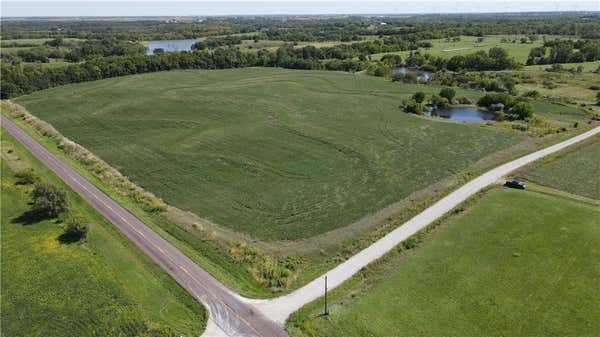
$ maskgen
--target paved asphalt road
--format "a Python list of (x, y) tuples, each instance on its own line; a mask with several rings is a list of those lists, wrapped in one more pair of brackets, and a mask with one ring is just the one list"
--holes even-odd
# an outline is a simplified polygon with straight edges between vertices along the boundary
[(244, 301), (225, 287), (176, 248), (88, 181), (69, 166), (52, 154), (5, 116), (0, 116), (1, 123), (7, 131), (27, 148), (31, 153), (52, 170), (77, 193), (117, 227), (124, 234), (165, 270), (182, 286), (208, 309), (209, 313), (208, 333), (213, 335), (271, 337), (288, 336), (281, 326), (268, 319), (250, 304)]

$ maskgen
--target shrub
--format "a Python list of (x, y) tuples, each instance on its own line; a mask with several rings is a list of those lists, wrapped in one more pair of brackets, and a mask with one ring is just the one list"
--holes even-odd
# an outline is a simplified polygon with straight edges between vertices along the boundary
[(277, 289), (285, 288), (293, 281), (294, 272), (302, 262), (299, 258), (295, 258), (289, 257), (283, 260), (274, 259), (270, 256), (265, 254), (257, 247), (240, 242), (235, 246), (229, 248), (229, 254), (236, 262), (244, 265), (256, 281), (270, 288)]
[(15, 177), (17, 178), (17, 183), (24, 185), (37, 184), (35, 183), (39, 182), (39, 178), (37, 174), (31, 169), (23, 169), (15, 173)]
[(527, 125), (519, 124), (513, 124), (512, 126), (512, 130), (513, 129), (521, 131), (526, 131), (528, 130), (528, 126)]
[(407, 240), (403, 241), (403, 245), (405, 249), (412, 249), (416, 247), (418, 245), (419, 241), (417, 238), (413, 237), (409, 237)]
[(441, 108), (446, 108), (449, 106), (449, 102), (447, 98), (439, 95), (435, 95), (434, 93), (431, 98), (431, 103), (434, 107)]
[(421, 92), (416, 92), (412, 97), (412, 99), (416, 101), (418, 103), (422, 103), (424, 101), (425, 97), (425, 93)]
[(445, 97), (449, 102), (451, 102), (456, 94), (456, 92), (454, 89), (450, 88), (442, 88), (439, 94), (441, 97)]
[(537, 98), (538, 98), (542, 95), (536, 90), (530, 90), (532, 91), (528, 91), (523, 94), (523, 97)]
[(473, 104), (473, 103), (469, 98), (465, 97), (461, 97), (457, 99), (460, 104), (469, 105)]
[(508, 106), (512, 104), (513, 100), (514, 99), (510, 96), (506, 94), (502, 93), (491, 93), (485, 95), (478, 100), (477, 105), (484, 107), (489, 108), (491, 105), (500, 103), (504, 105), (504, 106)]
[(505, 113), (502, 111), (494, 111), (494, 119), (497, 121), (503, 121), (505, 118)]
[(401, 56), (396, 54), (386, 54), (381, 58), (381, 62), (387, 63), (388, 64), (392, 66), (397, 66), (402, 65), (402, 63), (403, 61)]
[(67, 195), (65, 191), (49, 184), (37, 184), (33, 192), (34, 206), (34, 210), (39, 213), (47, 216), (53, 218), (68, 210), (69, 205)]
[(85, 223), (85, 219), (81, 217), (75, 216), (71, 216), (67, 219), (63, 234), (61, 235), (60, 240), (64, 242), (76, 242), (81, 241), (86, 239), (88, 234), (89, 229), (87, 224)]
[(423, 114), (423, 106), (421, 103), (417, 103), (414, 99), (407, 99), (409, 100), (404, 100), (400, 106), (400, 107), (404, 112), (408, 113), (419, 114)]
[(532, 117), (534, 112), (533, 108), (529, 102), (518, 102), (510, 109), (510, 113), (517, 116), (517, 119), (526, 120), (524, 119), (530, 118)]

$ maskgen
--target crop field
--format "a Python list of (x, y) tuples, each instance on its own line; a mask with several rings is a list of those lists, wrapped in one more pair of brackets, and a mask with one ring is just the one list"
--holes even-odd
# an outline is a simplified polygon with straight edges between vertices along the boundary
[(543, 163), (529, 170), (526, 170), (523, 176), (527, 180), (571, 193), (600, 200), (600, 137), (596, 137), (591, 141), (573, 151), (566, 151), (556, 156), (552, 156), (543, 161)]
[(319, 301), (306, 306), (290, 318), (286, 326), (292, 336), (429, 336), (595, 336), (600, 329), (597, 310), (600, 303), (600, 289), (597, 285), (600, 274), (597, 262), (600, 258), (600, 209), (595, 205), (537, 192), (503, 189), (489, 192), (463, 213), (449, 218), (418, 247), (401, 253), (393, 253), (330, 294), (330, 316), (321, 316), (323, 304)]
[(165, 336), (169, 335), (198, 336), (203, 329), (205, 321), (205, 310), (163, 271), (122, 236), (106, 221), (73, 193), (69, 193), (71, 209), (88, 223), (90, 231), (85, 243), (70, 243), (61, 241), (62, 225), (58, 220), (42, 219), (30, 216), (30, 193), (32, 185), (20, 185), (13, 174), (17, 170), (32, 168), (43, 181), (64, 187), (58, 178), (17, 144), (6, 132), (2, 132), (1, 239), (2, 272), (1, 301), (1, 336), (47, 336), (51, 337), (86, 336)]
[[(348, 73), (251, 68), (219, 71), (177, 71), (140, 75), (60, 87), (24, 96), (16, 100), (42, 119), (49, 121), (64, 134), (85, 146), (138, 183), (178, 207), (192, 211), (215, 222), (264, 239), (293, 239), (309, 237), (351, 223), (447, 176), (462, 170), (483, 157), (520, 140), (519, 134), (490, 127), (431, 121), (402, 113), (398, 107), (400, 100), (418, 90), (430, 93), (438, 92), (439, 88), (398, 84)], [(457, 94), (475, 97), (481, 93), (466, 91)]]
[[(420, 48), (420, 52), (428, 53), (434, 56), (449, 58), (456, 55), (465, 55), (473, 53), (477, 51), (487, 51), (491, 48), (496, 47), (500, 47), (506, 50), (513, 57), (518, 61), (524, 63), (527, 59), (531, 49), (543, 45), (541, 39), (533, 43), (519, 43), (521, 36), (499, 35), (489, 35), (484, 37), (484, 40), (480, 43), (477, 42), (478, 37), (472, 36), (460, 36), (460, 41), (454, 42), (450, 42), (445, 39), (427, 40), (433, 44), (433, 48)], [(405, 58), (409, 55), (410, 51), (403, 51), (401, 52), (393, 52), (388, 54), (398, 54)], [(387, 53), (372, 54), (372, 60), (377, 60)], [(502, 42), (502, 38), (507, 38), (510, 42)], [(511, 42), (516, 39), (518, 42)]]

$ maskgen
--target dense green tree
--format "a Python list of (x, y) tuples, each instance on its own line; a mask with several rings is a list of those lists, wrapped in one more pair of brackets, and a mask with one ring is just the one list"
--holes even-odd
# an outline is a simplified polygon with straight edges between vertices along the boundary
[(442, 97), (445, 97), (450, 103), (453, 100), (456, 94), (456, 91), (452, 88), (442, 88), (440, 91), (439, 95)]
[(38, 213), (52, 218), (58, 216), (59, 214), (68, 210), (69, 204), (66, 192), (64, 190), (60, 189), (53, 185), (41, 183), (43, 184), (37, 184), (33, 192), (33, 209)]
[(530, 103), (525, 101), (520, 101), (522, 102), (518, 102), (513, 105), (509, 112), (512, 114), (517, 116), (516, 120), (517, 119), (519, 119), (523, 120), (532, 117), (534, 113), (534, 110)]
[(423, 92), (416, 92), (412, 97), (412, 99), (418, 103), (422, 103), (425, 99), (425, 93)]

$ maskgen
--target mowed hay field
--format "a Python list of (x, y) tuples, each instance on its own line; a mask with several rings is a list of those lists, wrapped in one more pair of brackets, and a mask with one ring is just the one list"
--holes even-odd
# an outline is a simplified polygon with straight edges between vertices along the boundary
[[(218, 223), (263, 239), (295, 239), (308, 237), (349, 224), (445, 177), (461, 171), (485, 156), (519, 141), (522, 137), (518, 133), (485, 126), (432, 121), (403, 113), (398, 107), (401, 100), (417, 91), (438, 92), (440, 88), (400, 84), (348, 73), (257, 68), (210, 71), (172, 71), (117, 78), (54, 88), (15, 99), (35, 115), (51, 123), (66, 136), (82, 144), (138, 183), (172, 204)], [(459, 91), (458, 96), (477, 97), (481, 92)]]
[(596, 136), (593, 140), (578, 148), (571, 150), (564, 151), (556, 155), (548, 157), (538, 165), (529, 170), (526, 170), (521, 176), (533, 182), (557, 189), (595, 199), (600, 200), (600, 137)]
[[(477, 42), (478, 37), (472, 36), (460, 36), (460, 41), (448, 41), (445, 39), (426, 40), (434, 45), (430, 48), (419, 48), (420, 53), (427, 53), (439, 57), (450, 58), (457, 55), (465, 55), (480, 51), (487, 51), (494, 47), (499, 47), (507, 50), (508, 54), (516, 59), (518, 62), (525, 63), (532, 48), (542, 46), (543, 42), (541, 38), (533, 43), (520, 43), (519, 39), (524, 36), (518, 35), (489, 35), (484, 37), (481, 43)], [(401, 52), (393, 52), (389, 54), (399, 54), (404, 58), (408, 57), (410, 51), (403, 51)], [(372, 54), (372, 59), (377, 60), (387, 53)], [(507, 38), (509, 42), (502, 42), (502, 38)], [(512, 43), (515, 38), (517, 42)]]
[(446, 220), (420, 247), (389, 256), (330, 294), (330, 316), (321, 316), (323, 306), (321, 301), (310, 304), (293, 315), (287, 324), (288, 331), (294, 336), (428, 336), (597, 336), (600, 326), (598, 311), (600, 304), (600, 267), (600, 207), (544, 193), (503, 189), (490, 192), (464, 213)]
[(13, 337), (24, 336), (68, 337), (97, 336), (198, 336), (203, 330), (206, 319), (206, 313), (202, 306), (186, 293), (173, 279), (130, 243), (110, 224), (73, 193), (69, 192), (71, 211), (89, 225), (89, 235), (84, 243), (68, 243), (60, 240), (64, 225), (56, 219), (45, 219), (29, 215), (32, 185), (22, 185), (15, 177), (15, 171), (32, 168), (42, 181), (63, 187), (59, 179), (44, 166), (35, 160), (8, 135), (2, 131), (1, 204), (0, 212), (2, 273), (1, 294), (1, 324), (0, 335)]

